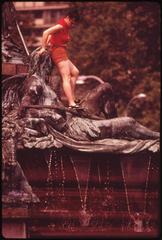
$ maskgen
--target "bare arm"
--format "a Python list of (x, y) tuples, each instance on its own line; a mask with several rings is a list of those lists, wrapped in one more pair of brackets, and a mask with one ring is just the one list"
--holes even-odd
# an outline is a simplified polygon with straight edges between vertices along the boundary
[(48, 43), (52, 33), (54, 33), (61, 30), (62, 28), (63, 30), (63, 26), (59, 24), (56, 25), (48, 29), (43, 32), (42, 43), (42, 48), (44, 51)]
[(51, 35), (49, 35), (47, 40), (47, 44), (48, 44), (51, 38)]

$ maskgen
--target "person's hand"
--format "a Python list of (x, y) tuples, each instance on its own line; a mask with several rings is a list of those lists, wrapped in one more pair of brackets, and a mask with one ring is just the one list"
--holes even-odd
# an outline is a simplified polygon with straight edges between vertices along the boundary
[(43, 47), (37, 52), (40, 54), (41, 54), (45, 51), (47, 50)]

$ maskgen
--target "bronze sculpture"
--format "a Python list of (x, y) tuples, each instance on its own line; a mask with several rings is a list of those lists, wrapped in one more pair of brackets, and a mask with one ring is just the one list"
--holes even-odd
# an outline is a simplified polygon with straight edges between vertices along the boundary
[[(30, 133), (32, 136), (31, 129), (38, 131), (37, 135), (41, 135), (38, 133), (44, 131), (45, 135), (49, 134), (53, 135), (56, 131), (60, 132), (62, 136), (70, 138), (74, 140), (87, 141), (93, 141), (105, 139), (118, 139), (133, 140), (137, 139), (146, 140), (159, 140), (159, 133), (150, 130), (138, 123), (137, 123), (135, 119), (128, 117), (116, 117), (116, 112), (115, 105), (112, 99), (113, 99), (112, 88), (111, 91), (112, 98), (107, 98), (105, 102), (103, 100), (103, 110), (105, 106), (111, 106), (113, 110), (107, 108), (107, 112), (115, 112), (111, 115), (107, 114), (107, 119), (99, 114), (92, 114), (92, 108), (90, 102), (87, 106), (91, 108), (91, 112), (87, 109), (83, 111), (75, 110), (70, 110), (64, 106), (52, 88), (48, 85), (43, 77), (45, 75), (44, 68), (47, 72), (49, 60), (45, 65), (43, 59), (47, 59), (49, 56), (47, 51), (45, 58), (41, 56), (37, 55), (37, 50), (33, 56), (36, 58), (34, 66), (37, 66), (34, 73), (30, 70), (28, 75), (21, 82), (21, 88), (20, 85), (20, 81), (15, 75), (15, 78), (10, 85), (14, 85), (15, 94), (12, 96), (13, 89), (8, 86), (9, 82), (6, 78), (3, 89), (4, 99), (3, 103), (4, 109), (4, 115), (6, 119), (10, 109), (17, 112), (17, 119), (25, 124), (30, 118), (30, 125), (24, 129), (28, 131), (30, 127)], [(104, 90), (106, 96), (110, 91), (110, 85), (106, 83), (98, 87), (93, 91), (97, 93), (97, 98), (96, 105), (104, 95)], [(41, 121), (41, 126), (39, 127), (39, 131), (33, 128), (34, 124), (33, 121), (37, 121), (37, 126)], [(88, 94), (84, 101), (84, 105), (92, 99), (92, 95)], [(42, 69), (40, 65), (41, 64), (40, 57), (44, 66)], [(96, 96), (93, 92), (94, 99)], [(5, 97), (7, 96), (11, 96), (11, 98)], [(48, 129), (53, 129), (52, 132)], [(53, 137), (57, 140), (56, 136)], [(42, 130), (46, 128), (46, 131)]]

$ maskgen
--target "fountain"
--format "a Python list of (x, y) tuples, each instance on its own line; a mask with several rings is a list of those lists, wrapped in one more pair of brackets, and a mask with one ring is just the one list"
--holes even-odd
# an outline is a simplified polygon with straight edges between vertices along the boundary
[[(6, 237), (17, 237), (16, 232), (8, 233), (8, 229), (13, 226), (11, 217), (18, 219), (16, 223), (21, 219), (25, 219), (21, 226), (24, 237), (31, 237), (78, 236), (115, 236), (127, 234), (134, 236), (140, 234), (144, 234), (153, 236), (158, 234), (159, 226), (158, 206), (159, 202), (159, 190), (157, 186), (159, 169), (159, 133), (151, 131), (138, 123), (134, 119), (117, 117), (113, 96), (112, 86), (108, 83), (101, 83), (92, 94), (88, 93), (83, 102), (87, 107), (86, 111), (78, 112), (74, 110), (69, 111), (64, 105), (44, 77), (49, 75), (51, 66), (45, 67), (50, 61), (50, 56), (46, 52), (43, 59), (47, 59), (38, 65), (37, 49), (31, 55), (31, 62), (29, 72), (25, 74), (20, 74), (5, 78), (2, 83), (3, 99), (3, 127), (3, 170), (2, 174), (3, 180), (3, 219), (4, 223), (3, 232)], [(8, 49), (11, 57), (12, 57), (12, 49)], [(20, 47), (20, 54), (25, 51)], [(101, 109), (97, 106), (100, 101)], [(16, 25), (11, 27), (15, 29)]]

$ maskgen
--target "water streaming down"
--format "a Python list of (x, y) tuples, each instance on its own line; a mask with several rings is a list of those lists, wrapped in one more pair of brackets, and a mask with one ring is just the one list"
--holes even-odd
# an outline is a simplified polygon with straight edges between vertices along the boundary
[[(86, 204), (87, 200), (88, 192), (88, 185), (90, 170), (90, 163), (89, 161), (88, 173), (84, 194), (82, 195), (81, 185), (78, 176), (76, 167), (74, 163), (74, 161), (70, 156), (69, 160), (72, 164), (73, 172), (74, 170), (74, 176), (72, 176), (76, 178), (71, 180), (78, 183), (74, 184), (74, 188), (73, 191), (69, 185), (67, 190), (65, 190), (65, 181), (67, 180), (65, 176), (65, 169), (64, 165), (63, 156), (58, 154), (56, 150), (49, 150), (49, 151), (46, 155), (45, 159), (48, 167), (47, 184), (47, 190), (45, 204), (44, 208), (41, 210), (44, 212), (52, 212), (53, 210), (58, 211), (64, 213), (66, 207), (66, 211), (70, 207), (67, 205), (67, 200), (65, 196), (65, 191), (73, 194), (74, 192), (74, 195), (79, 194), (79, 198), (76, 199), (80, 202), (78, 203), (77, 203), (79, 211), (79, 216), (80, 225), (83, 226), (88, 226), (91, 218), (91, 214), (89, 213), (88, 213)], [(62, 223), (63, 229), (66, 225), (66, 228), (71, 226), (72, 222), (73, 221), (67, 221), (67, 219)], [(71, 198), (72, 203), (73, 201), (72, 196), (70, 196)], [(51, 230), (51, 223), (49, 226)]]
[[(98, 161), (97, 168), (95, 166), (96, 162), (91, 167), (91, 160), (88, 161), (86, 172), (84, 172), (85, 183), (82, 182), (81, 175), (78, 170), (77, 165), (74, 159), (70, 155), (69, 161), (71, 162), (71, 166), (74, 173), (72, 181), (75, 182), (73, 191), (69, 188), (65, 190), (65, 184), (66, 178), (65, 167), (63, 163), (63, 156), (58, 154), (56, 150), (50, 150), (46, 156), (46, 162), (48, 166), (47, 185), (47, 190), (45, 204), (44, 208), (41, 210), (44, 212), (56, 212), (65, 213), (65, 212), (69, 214), (69, 219), (67, 218), (64, 219), (61, 224), (63, 229), (66, 227), (66, 229), (73, 229), (73, 227), (88, 227), (92, 228), (99, 227), (101, 231), (107, 230), (111, 225), (109, 221), (107, 220), (108, 214), (104, 213), (103, 209), (112, 210), (114, 205), (112, 195), (111, 197), (112, 190), (110, 186), (109, 161), (106, 161), (106, 172), (105, 176), (100, 175), (102, 174), (99, 163)], [(77, 198), (78, 203), (78, 211), (77, 216), (78, 220), (73, 219), (73, 211), (70, 212), (71, 209), (69, 209), (73, 203), (74, 197), (70, 195), (70, 206), (68, 205), (66, 200), (65, 191), (67, 195), (71, 194), (72, 195), (79, 195), (79, 198)], [(50, 229), (57, 229), (57, 222), (48, 225)], [(103, 198), (101, 198), (101, 190), (97, 189), (103, 184), (104, 188)], [(96, 168), (97, 173), (94, 180), (93, 171)], [(96, 198), (102, 199), (101, 204)], [(98, 183), (98, 188), (96, 185), (96, 180)], [(97, 207), (98, 203), (102, 206)], [(96, 201), (92, 201), (93, 198)], [(68, 210), (70, 211), (65, 211), (65, 209)], [(97, 215), (98, 210), (99, 214)]]
[(148, 185), (149, 181), (150, 170), (151, 160), (151, 156), (149, 156), (147, 169), (146, 174), (145, 186), (144, 193), (144, 200), (141, 208), (141, 212), (137, 212), (135, 211), (132, 213), (130, 206), (129, 194), (125, 176), (123, 163), (121, 161), (121, 168), (123, 180), (125, 190), (125, 194), (127, 206), (129, 216), (130, 220), (128, 224), (128, 229), (132, 229), (135, 232), (149, 232), (151, 231), (150, 224), (151, 215), (148, 213), (146, 208), (147, 206)]
[(73, 158), (71, 157), (70, 159), (72, 163), (76, 178), (77, 182), (81, 204), (80, 217), (80, 222), (81, 226), (88, 226), (90, 222), (91, 216), (92, 218), (92, 213), (88, 212), (87, 207), (88, 188), (89, 180), (90, 173), (91, 161), (89, 161), (88, 171), (86, 179), (85, 191), (82, 191), (81, 189), (81, 185), (80, 180), (78, 174), (78, 170), (76, 168)]
[(61, 206), (61, 203), (64, 203), (65, 199), (65, 192), (64, 194), (65, 188), (65, 175), (62, 157), (57, 154), (57, 150), (51, 149), (47, 151), (47, 152), (45, 155), (45, 160), (47, 164), (48, 170), (47, 178), (46, 183), (46, 191), (45, 204), (44, 209), (41, 210), (44, 212), (46, 212), (59, 209), (59, 211), (63, 210), (64, 209), (63, 204)]
[(45, 206), (43, 210), (45, 212), (49, 211), (48, 210), (50, 211), (49, 206), (50, 208), (49, 204), (49, 200), (51, 197), (55, 197), (53, 196), (52, 187), (53, 186), (52, 181), (53, 181), (52, 176), (51, 166), (52, 162), (52, 151), (50, 151), (46, 154), (45, 158), (46, 164), (47, 162), (48, 171), (46, 183), (47, 187), (47, 190), (45, 200)]
[[(82, 175), (78, 171), (78, 166), (72, 156), (64, 155), (61, 154), (56, 150), (51, 149), (46, 156), (46, 161), (48, 168), (46, 195), (45, 203), (42, 212), (50, 213), (54, 214), (58, 213), (65, 217), (60, 220), (56, 219), (48, 224), (49, 231), (56, 231), (60, 227), (66, 231), (74, 231), (84, 229), (89, 229), (89, 231), (93, 231), (96, 227), (100, 229), (101, 232), (112, 230), (113, 226), (112, 217), (112, 212), (121, 211), (121, 216), (123, 213), (123, 202), (120, 206), (120, 200), (116, 199), (115, 194), (115, 190), (113, 186), (111, 178), (112, 164), (110, 164), (110, 160), (106, 160), (104, 164), (105, 168), (103, 172), (103, 167), (100, 161), (96, 162), (92, 160), (86, 161), (88, 162), (84, 177), (86, 176), (84, 184), (82, 181)], [(151, 162), (151, 158), (149, 158), (146, 174), (144, 193), (143, 191), (144, 201), (142, 202), (140, 208), (144, 210), (139, 212), (135, 209), (131, 209), (131, 201), (129, 189), (127, 185), (128, 180), (126, 177), (123, 163), (121, 166), (122, 173), (121, 174), (125, 196), (125, 210), (128, 215), (127, 221), (123, 216), (121, 223), (121, 231), (126, 232), (124, 231), (145, 232), (151, 232), (151, 224), (150, 222), (151, 216), (147, 211), (147, 200), (149, 180)], [(77, 183), (71, 186), (71, 183), (67, 184), (67, 180), (66, 175), (68, 177), (65, 161), (71, 168), (71, 180)], [(70, 208), (76, 203), (77, 207), (77, 213)], [(78, 194), (79, 198), (76, 198)]]

